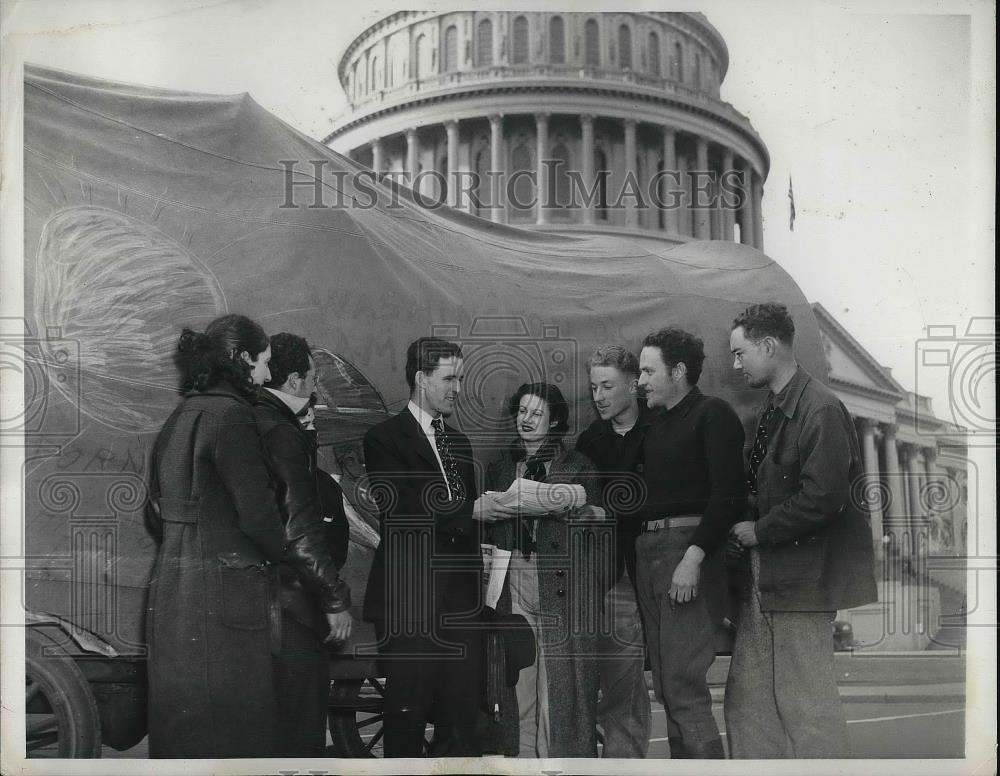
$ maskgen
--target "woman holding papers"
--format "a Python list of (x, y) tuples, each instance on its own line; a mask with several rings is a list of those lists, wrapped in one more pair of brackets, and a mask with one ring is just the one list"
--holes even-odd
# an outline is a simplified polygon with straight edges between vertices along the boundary
[(487, 490), (499, 491), (498, 499), (519, 506), (519, 517), (490, 525), (489, 539), (499, 547), (511, 551), (509, 570), (497, 608), (499, 614), (522, 614), (532, 626), (538, 647), (535, 664), (521, 670), (517, 683), (504, 707), (502, 752), (513, 757), (593, 757), (597, 756), (596, 717), (598, 678), (594, 656), (603, 590), (603, 575), (609, 574), (610, 554), (597, 549), (610, 546), (610, 533), (603, 524), (599, 485), (588, 458), (564, 446), (562, 439), (568, 428), (568, 406), (557, 386), (541, 383), (523, 384), (511, 398), (507, 407), (514, 420), (517, 438), (486, 471)]

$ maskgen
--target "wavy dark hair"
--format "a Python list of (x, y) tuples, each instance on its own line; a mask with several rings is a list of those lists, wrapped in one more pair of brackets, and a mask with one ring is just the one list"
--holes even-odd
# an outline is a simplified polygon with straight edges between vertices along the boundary
[(269, 367), (271, 379), (265, 384), (269, 387), (277, 389), (284, 385), (291, 373), (298, 373), (300, 378), (304, 378), (309, 370), (309, 360), (312, 353), (306, 339), (300, 336), (285, 332), (271, 336), (270, 341), (272, 349)]
[[(507, 402), (507, 411), (510, 416), (516, 418), (522, 397), (527, 395), (536, 396), (545, 401), (550, 413), (550, 423), (556, 423), (549, 430), (540, 450), (542, 457), (550, 458), (562, 438), (568, 431), (569, 406), (563, 395), (556, 385), (539, 382), (522, 384), (514, 393)], [(519, 436), (514, 442), (514, 446), (519, 450), (522, 458), (525, 452)]]
[(194, 391), (203, 391), (225, 381), (241, 392), (250, 393), (252, 389), (250, 365), (240, 356), (245, 350), (254, 361), (269, 345), (268, 337), (261, 326), (246, 316), (235, 314), (229, 314), (213, 320), (203, 333), (186, 328), (182, 331), (177, 348), (176, 359), (181, 372), (181, 392), (186, 393)]

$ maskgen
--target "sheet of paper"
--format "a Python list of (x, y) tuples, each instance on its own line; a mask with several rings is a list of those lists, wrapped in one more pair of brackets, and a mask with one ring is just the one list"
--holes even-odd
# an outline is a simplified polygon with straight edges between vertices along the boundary
[(481, 544), (481, 548), (484, 569), (483, 573), (484, 601), (487, 606), (495, 609), (499, 599), (509, 564), (511, 552), (500, 548), (492, 544)]
[(563, 483), (547, 483), (517, 478), (506, 491), (496, 496), (498, 501), (505, 506), (518, 506), (523, 515), (540, 515), (572, 508), (579, 508), (586, 504), (586, 492), (582, 485)]

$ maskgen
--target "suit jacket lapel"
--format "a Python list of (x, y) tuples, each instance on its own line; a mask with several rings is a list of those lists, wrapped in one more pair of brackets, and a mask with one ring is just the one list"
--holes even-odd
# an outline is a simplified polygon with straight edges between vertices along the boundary
[(404, 408), (400, 415), (400, 420), (404, 431), (411, 439), (411, 444), (413, 451), (427, 463), (431, 470), (442, 476), (440, 467), (431, 442), (424, 433), (416, 419), (409, 410)]

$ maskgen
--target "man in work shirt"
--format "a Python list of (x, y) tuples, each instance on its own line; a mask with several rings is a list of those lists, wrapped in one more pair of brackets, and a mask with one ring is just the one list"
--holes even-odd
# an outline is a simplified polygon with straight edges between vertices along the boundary
[(726, 589), (722, 549), (730, 529), (746, 512), (746, 494), (742, 460), (744, 437), (742, 424), (732, 407), (721, 399), (704, 395), (697, 387), (705, 356), (701, 339), (678, 328), (667, 328), (646, 336), (642, 344), (639, 385), (650, 407), (662, 409), (646, 435), (644, 477), (647, 494), (642, 534), (637, 538), (637, 585), (653, 672), (655, 694), (665, 707), (672, 758), (724, 758), (724, 753), (705, 676), (715, 657), (715, 632), (722, 620)]

